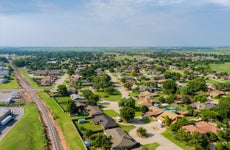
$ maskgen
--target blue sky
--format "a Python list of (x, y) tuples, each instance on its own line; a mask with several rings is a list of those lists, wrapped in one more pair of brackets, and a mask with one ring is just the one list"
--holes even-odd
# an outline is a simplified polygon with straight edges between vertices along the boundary
[(230, 46), (230, 0), (0, 0), (0, 46)]

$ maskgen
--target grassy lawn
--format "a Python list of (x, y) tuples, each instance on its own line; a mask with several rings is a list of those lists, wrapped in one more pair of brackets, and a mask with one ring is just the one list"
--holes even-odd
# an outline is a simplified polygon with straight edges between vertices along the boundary
[(155, 142), (153, 143), (144, 145), (143, 147), (147, 148), (149, 150), (155, 150), (159, 145), (159, 144)]
[(115, 111), (111, 109), (112, 110), (103, 110), (103, 112), (107, 115), (111, 117), (119, 116), (119, 114)]
[(105, 92), (99, 92), (95, 91), (95, 94), (99, 95), (101, 98), (107, 101), (119, 101), (121, 98), (122, 97), (120, 93), (115, 95), (109, 95)]
[(140, 93), (136, 92), (131, 92), (130, 91), (129, 96), (133, 97), (134, 96), (139, 96)]
[(213, 84), (222, 83), (227, 82), (219, 79), (210, 79), (205, 81), (208, 83)]
[(17, 122), (15, 126), (0, 143), (0, 149), (3, 150), (31, 150), (29, 149), (38, 150), (43, 150), (45, 149), (44, 146), (45, 139), (43, 135), (43, 128), (41, 123), (39, 119), (39, 115), (37, 110), (34, 104), (31, 103), (24, 106), (25, 113), (24, 114), (22, 118)]
[(78, 127), (79, 130), (82, 126), (83, 127), (86, 129), (94, 131), (102, 130), (102, 127), (99, 125), (95, 125), (92, 119), (87, 119), (85, 123), (81, 124), (76, 121), (75, 122), (75, 123)]
[(126, 125), (118, 124), (118, 126), (128, 133), (130, 133), (128, 132), (135, 128), (135, 126), (133, 125)]
[(229, 72), (230, 74), (230, 63), (228, 62), (229, 63), (219, 64), (212, 64), (211, 67), (214, 71), (215, 70), (225, 72)]
[(23, 68), (18, 68), (19, 70), (22, 74), (28, 81), (30, 84), (32, 88), (38, 88), (49, 89), (53, 88), (54, 85), (48, 86), (40, 86), (35, 82), (33, 80)]
[(0, 89), (16, 89), (20, 88), (20, 87), (15, 77), (13, 76), (12, 75), (12, 80), (9, 80), (9, 82), (4, 84), (0, 84)]
[(184, 143), (175, 139), (173, 133), (169, 130), (171, 129), (167, 129), (166, 131), (162, 133), (162, 135), (174, 143), (180, 147), (185, 150), (185, 149), (188, 150), (194, 150), (194, 148), (190, 146), (188, 146)]
[(70, 97), (69, 96), (67, 97), (55, 97), (58, 103), (67, 103), (68, 101), (72, 101)]
[(39, 96), (40, 96), (51, 111), (54, 117), (57, 121), (62, 130), (68, 145), (69, 149), (75, 149), (84, 150), (84, 146), (81, 140), (81, 138), (79, 134), (77, 132), (73, 124), (70, 116), (66, 113), (62, 112), (62, 111), (59, 107), (57, 103), (44, 92), (39, 92)]

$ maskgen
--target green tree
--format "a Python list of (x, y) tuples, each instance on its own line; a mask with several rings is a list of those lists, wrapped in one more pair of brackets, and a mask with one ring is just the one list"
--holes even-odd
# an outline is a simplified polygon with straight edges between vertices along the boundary
[(130, 90), (131, 90), (131, 89), (133, 85), (133, 83), (127, 82), (124, 84), (124, 87)]
[(147, 130), (145, 128), (141, 127), (139, 127), (136, 131), (139, 136), (142, 137), (146, 137), (147, 135)]
[(194, 100), (197, 101), (204, 103), (207, 101), (206, 95), (202, 94), (201, 94), (194, 96)]
[(77, 113), (78, 112), (78, 108), (75, 103), (74, 101), (69, 101), (71, 102), (68, 102), (66, 110), (68, 111), (66, 112), (73, 113)]
[(120, 109), (120, 113), (121, 117), (127, 121), (132, 120), (135, 116), (135, 109), (131, 107), (123, 107)]
[(197, 78), (189, 82), (187, 86), (188, 92), (188, 94), (192, 95), (196, 92), (201, 91), (207, 91), (207, 88), (205, 79), (201, 78)]
[(112, 95), (113, 95), (113, 94), (115, 90), (113, 86), (110, 86), (104, 89), (104, 90), (107, 94)]
[(68, 95), (68, 91), (66, 85), (58, 85), (57, 93), (62, 96), (67, 96)]
[(175, 81), (171, 80), (166, 80), (163, 84), (164, 92), (168, 94), (175, 94), (177, 90), (177, 85)]
[(169, 117), (170, 116), (166, 116), (163, 121), (163, 123), (167, 126), (171, 126), (169, 125), (173, 122), (172, 121)]
[(141, 106), (140, 110), (141, 110), (142, 113), (145, 113), (149, 111), (148, 107), (146, 106)]
[(119, 103), (119, 107), (130, 107), (135, 108), (135, 100), (132, 98), (123, 98), (119, 101), (118, 105)]

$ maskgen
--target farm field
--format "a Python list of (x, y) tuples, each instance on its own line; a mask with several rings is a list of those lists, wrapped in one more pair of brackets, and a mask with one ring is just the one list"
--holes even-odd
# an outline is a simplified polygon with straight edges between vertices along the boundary
[(39, 115), (35, 105), (31, 103), (24, 106), (24, 112), (25, 112), (23, 116), (16, 124), (13, 128), (8, 134), (0, 143), (0, 149), (3, 150), (23, 150), (21, 149), (45, 150), (44, 143), (45, 142), (46, 142), (44, 135), (43, 137), (44, 132), (43, 134), (44, 128), (43, 130), (42, 124), (39, 119)]

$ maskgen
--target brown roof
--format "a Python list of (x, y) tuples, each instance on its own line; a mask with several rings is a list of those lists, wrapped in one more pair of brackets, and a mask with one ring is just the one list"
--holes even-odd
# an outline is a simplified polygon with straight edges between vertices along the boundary
[(165, 117), (168, 116), (173, 122), (175, 120), (180, 116), (176, 114), (177, 113), (166, 111), (164, 111), (161, 115), (157, 117), (157, 120), (159, 120), (163, 122)]
[(134, 146), (138, 144), (137, 143), (133, 138), (126, 133), (120, 128), (114, 128), (112, 129), (104, 130), (106, 136), (112, 136), (112, 144), (113, 142), (112, 147), (114, 149), (126, 149), (124, 148), (130, 149), (134, 147)]
[(144, 97), (149, 97), (149, 98), (154, 96), (156, 95), (148, 91), (143, 91), (145, 92), (141, 92), (139, 95), (139, 98)]
[(218, 128), (215, 126), (209, 123), (204, 121), (199, 121), (201, 122), (196, 122), (195, 125), (190, 125), (182, 126), (182, 128), (183, 128), (190, 132), (195, 132), (195, 131), (200, 133), (203, 134), (209, 132), (211, 132), (217, 134)]
[(222, 95), (225, 95), (225, 92), (216, 90), (217, 91), (213, 91), (208, 94), (213, 97), (214, 97)]
[(154, 116), (159, 115), (164, 112), (163, 111), (163, 110), (159, 108), (154, 106), (150, 106), (149, 108), (148, 106), (149, 110), (146, 114), (148, 116)]
[(88, 113), (91, 117), (103, 114), (103, 113), (98, 106), (90, 106), (90, 105), (86, 107), (86, 109)]
[(152, 99), (144, 98), (139, 98), (139, 103), (140, 105), (149, 107), (152, 106)]

